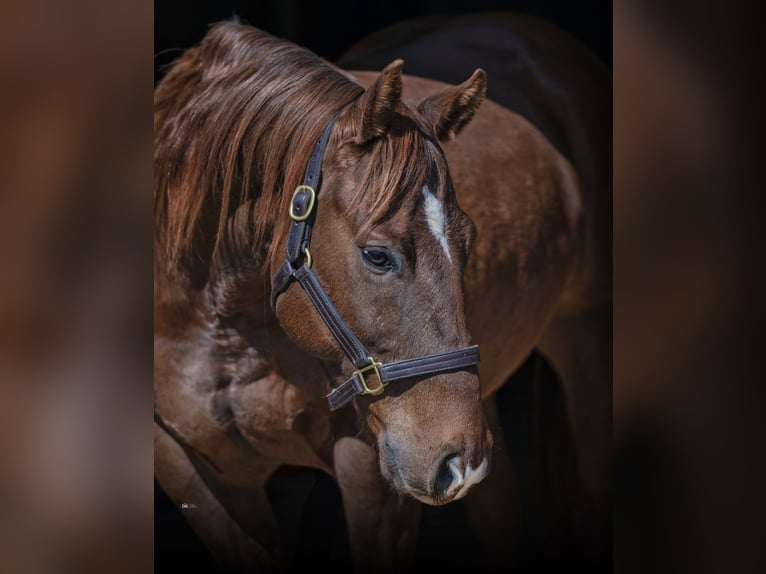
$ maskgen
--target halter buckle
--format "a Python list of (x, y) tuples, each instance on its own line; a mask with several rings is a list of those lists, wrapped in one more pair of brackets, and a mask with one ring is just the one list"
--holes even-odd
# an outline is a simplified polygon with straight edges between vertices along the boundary
[[(372, 357), (368, 357), (370, 365), (354, 371), (354, 375), (358, 375), (362, 383), (364, 391), (359, 394), (365, 395), (363, 394), (377, 395), (381, 394), (388, 383), (382, 381), (378, 367), (379, 367), (383, 364), (375, 361)], [(380, 383), (377, 387), (371, 389), (368, 385), (364, 374), (372, 371), (377, 376)]]
[[(310, 217), (314, 207), (316, 196), (316, 192), (311, 186), (305, 185), (300, 185), (296, 187), (291, 200), (289, 210), (289, 214), (292, 219), (297, 222), (301, 222), (306, 220)], [(301, 207), (304, 205), (302, 204), (300, 194), (308, 193), (308, 202), (303, 213), (296, 213), (296, 207)]]

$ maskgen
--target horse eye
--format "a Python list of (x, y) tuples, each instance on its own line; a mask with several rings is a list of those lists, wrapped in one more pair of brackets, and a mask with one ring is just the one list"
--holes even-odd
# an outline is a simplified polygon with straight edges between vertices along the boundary
[(379, 249), (362, 249), (362, 255), (366, 263), (367, 263), (374, 268), (382, 270), (389, 270), (393, 268), (390, 256), (387, 251)]

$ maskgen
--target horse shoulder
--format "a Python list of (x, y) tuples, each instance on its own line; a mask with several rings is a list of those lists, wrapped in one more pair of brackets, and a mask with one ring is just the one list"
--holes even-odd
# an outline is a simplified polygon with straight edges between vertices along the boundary
[(302, 389), (309, 385), (305, 374), (301, 377), (291, 371), (292, 380), (282, 375), (270, 354), (249, 345), (241, 335), (231, 330), (221, 330), (208, 326), (196, 326), (170, 337), (155, 335), (155, 410), (177, 440), (192, 450), (228, 482), (243, 486), (257, 485), (264, 482), (270, 473), (282, 463), (306, 464), (326, 469), (327, 465), (317, 453), (318, 447), (329, 433), (328, 417), (306, 403)]
[(552, 317), (559, 311), (568, 292), (577, 279), (583, 257), (585, 210), (576, 172), (570, 162), (560, 154), (536, 127), (519, 115), (491, 101), (485, 101), (473, 120), (457, 138), (443, 146), (460, 204), (476, 225), (477, 237), (466, 270), (466, 311), (471, 331), (482, 348), (482, 386), (486, 394), (499, 387), (533, 350)]

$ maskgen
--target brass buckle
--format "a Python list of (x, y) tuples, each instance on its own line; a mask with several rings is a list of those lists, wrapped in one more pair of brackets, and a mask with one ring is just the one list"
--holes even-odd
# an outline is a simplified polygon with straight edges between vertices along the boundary
[[(316, 192), (311, 186), (305, 185), (299, 185), (294, 192), (290, 203), (289, 214), (292, 220), (300, 222), (307, 220), (310, 216), (314, 207), (316, 196)], [(296, 215), (294, 212), (294, 199), (297, 193), (302, 190), (308, 190), (310, 193), (310, 198), (308, 206), (305, 213), (301, 215)]]
[[(354, 371), (354, 375), (358, 375), (360, 377), (364, 390), (361, 394), (380, 395), (388, 384), (389, 383), (384, 383), (381, 379), (378, 367), (382, 366), (382, 363), (376, 362), (372, 357), (368, 357), (370, 365)], [(371, 389), (368, 385), (364, 374), (369, 372), (372, 371), (377, 376), (380, 383), (378, 387)]]

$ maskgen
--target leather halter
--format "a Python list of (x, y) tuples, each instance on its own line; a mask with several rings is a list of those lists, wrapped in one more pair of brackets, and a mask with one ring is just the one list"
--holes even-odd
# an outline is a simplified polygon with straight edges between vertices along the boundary
[[(375, 360), (343, 319), (311, 269), (312, 261), (309, 249), (311, 233), (315, 217), (315, 204), (320, 181), (322, 157), (337, 115), (329, 123), (314, 148), (308, 163), (303, 182), (294, 191), (289, 210), (292, 221), (287, 241), (286, 260), (277, 271), (272, 280), (271, 307), (276, 313), (276, 299), (295, 279), (304, 290), (331, 333), (356, 369), (350, 378), (331, 391), (327, 398), (331, 411), (342, 407), (359, 395), (379, 395), (390, 382), (399, 380), (461, 369), (477, 364), (479, 360), (479, 350), (477, 345), (451, 351), (383, 364)], [(372, 373), (379, 379), (377, 386), (369, 386), (368, 379)]]

